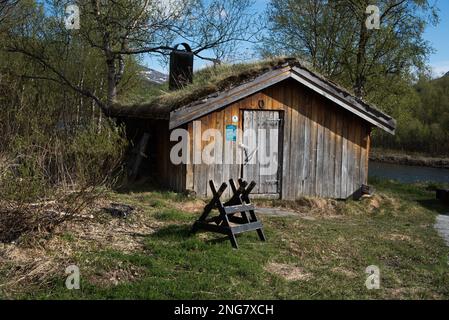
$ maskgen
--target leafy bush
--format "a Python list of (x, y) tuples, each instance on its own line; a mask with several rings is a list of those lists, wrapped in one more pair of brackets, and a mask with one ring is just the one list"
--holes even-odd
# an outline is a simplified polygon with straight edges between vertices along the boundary
[(41, 138), (17, 137), (15, 142), (10, 144), (10, 149), (6, 151), (5, 159), (0, 180), (0, 196), (4, 199), (30, 201), (34, 199), (47, 197), (58, 188), (71, 188), (80, 189), (90, 186), (108, 185), (115, 183), (121, 171), (120, 167), (126, 144), (122, 129), (109, 125), (97, 130), (91, 127), (81, 128), (71, 136), (61, 136), (49, 134), (45, 139)]
[(94, 128), (88, 128), (79, 132), (74, 136), (69, 149), (69, 156), (74, 162), (72, 169), (76, 175), (77, 181), (88, 185), (92, 185), (108, 183), (113, 183), (117, 173), (121, 173), (119, 169), (127, 143), (124, 137), (122, 128), (113, 127), (108, 130), (103, 130), (97, 133)]

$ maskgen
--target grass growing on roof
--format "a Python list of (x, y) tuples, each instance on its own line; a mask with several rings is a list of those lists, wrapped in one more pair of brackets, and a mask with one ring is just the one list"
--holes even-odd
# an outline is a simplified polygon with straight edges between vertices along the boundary
[(167, 85), (154, 86), (148, 93), (142, 94), (140, 100), (134, 100), (131, 105), (129, 100), (121, 101), (115, 108), (125, 110), (128, 108), (138, 108), (164, 107), (172, 110), (183, 106), (216, 92), (228, 89), (248, 81), (274, 68), (276, 68), (295, 59), (289, 58), (276, 58), (250, 63), (228, 64), (224, 64), (212, 67), (208, 67), (195, 72), (193, 76), (193, 83), (186, 86), (180, 90), (169, 91)]
[(222, 92), (233, 88), (248, 82), (269, 71), (286, 66), (303, 68), (312, 73), (318, 78), (332, 86), (345, 97), (351, 95), (356, 100), (367, 108), (372, 112), (388, 117), (377, 108), (362, 99), (355, 97), (353, 91), (346, 88), (340, 84), (336, 83), (320, 74), (306, 61), (293, 57), (278, 57), (250, 63), (226, 64), (204, 68), (194, 73), (193, 78), (193, 83), (185, 86), (177, 90), (169, 91), (167, 83), (160, 85), (152, 85), (146, 90), (134, 89), (142, 94), (135, 94), (126, 93), (119, 98), (119, 102), (111, 106), (111, 114), (118, 117), (124, 116), (137, 118), (168, 119), (170, 111), (193, 104), (204, 102), (208, 98), (213, 97)]

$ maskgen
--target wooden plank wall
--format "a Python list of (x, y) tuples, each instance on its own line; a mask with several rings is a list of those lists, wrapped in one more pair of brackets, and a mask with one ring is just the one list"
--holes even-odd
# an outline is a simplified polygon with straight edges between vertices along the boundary
[(174, 165), (170, 159), (170, 150), (177, 142), (170, 142), (170, 132), (168, 129), (168, 121), (159, 121), (152, 124), (149, 129), (151, 133), (150, 148), (150, 152), (154, 166), (152, 169), (152, 173), (157, 179), (160, 185), (174, 191), (181, 192), (185, 191), (185, 186), (187, 177), (186, 174), (186, 165)]
[[(196, 145), (203, 147), (213, 141), (201, 141), (200, 135), (210, 128), (220, 129), (225, 142), (225, 126), (232, 123), (232, 116), (237, 115), (239, 119), (237, 126), (242, 131), (243, 110), (259, 110), (258, 101), (263, 99), (266, 110), (283, 110), (283, 134), (282, 166), (281, 199), (294, 199), (304, 195), (337, 198), (347, 198), (357, 191), (363, 183), (367, 183), (369, 139), (370, 126), (364, 121), (307, 88), (292, 80), (286, 80), (229, 106), (198, 119), (201, 123), (201, 134), (193, 135), (193, 122), (187, 125), (191, 138), (191, 147)], [(226, 142), (216, 148), (216, 157), (221, 160), (221, 164), (190, 164), (183, 167), (185, 179), (177, 178), (173, 183), (184, 184), (185, 188), (196, 191), (199, 196), (211, 196), (207, 186), (207, 181), (212, 179), (218, 184), (231, 178), (241, 178), (241, 164), (225, 164), (225, 158), (241, 156), (241, 148), (236, 147), (243, 140), (239, 134), (236, 142)], [(193, 149), (191, 149), (189, 160), (193, 161)]]
[(172, 147), (177, 142), (170, 142), (170, 134), (168, 120), (135, 119), (131, 118), (129, 119), (122, 119), (121, 122), (126, 125), (126, 132), (128, 140), (132, 142), (133, 145), (137, 145), (144, 133), (149, 133), (149, 139), (145, 152), (149, 157), (143, 159), (139, 169), (139, 174), (144, 175), (150, 175), (154, 177), (160, 185), (174, 191), (180, 192), (185, 191), (186, 181), (186, 165), (174, 165), (170, 160), (170, 151)]

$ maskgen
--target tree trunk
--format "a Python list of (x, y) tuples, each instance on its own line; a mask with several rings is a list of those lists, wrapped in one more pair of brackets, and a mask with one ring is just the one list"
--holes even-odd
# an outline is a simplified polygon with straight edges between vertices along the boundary
[(353, 87), (355, 95), (361, 99), (364, 95), (364, 89), (366, 81), (365, 73), (366, 53), (366, 48), (368, 40), (368, 35), (365, 23), (364, 17), (363, 15), (360, 21), (360, 34), (357, 52), (356, 61), (356, 71), (354, 85)]
[(109, 109), (116, 101), (117, 94), (116, 75), (116, 71), (115, 62), (114, 58), (108, 58), (106, 62), (107, 62), (107, 75), (108, 81), (107, 102), (107, 108)]

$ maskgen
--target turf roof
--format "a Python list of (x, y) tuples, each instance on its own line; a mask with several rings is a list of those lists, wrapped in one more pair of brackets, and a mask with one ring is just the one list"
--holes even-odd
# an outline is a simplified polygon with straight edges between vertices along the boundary
[(195, 102), (200, 101), (212, 95), (225, 91), (242, 84), (250, 81), (266, 72), (280, 68), (286, 65), (305, 65), (294, 58), (276, 58), (274, 59), (264, 60), (252, 63), (228, 64), (212, 67), (205, 68), (194, 73), (193, 79), (193, 83), (174, 91), (161, 91), (147, 102), (127, 105), (118, 103), (113, 106), (112, 113), (115, 116), (124, 116), (142, 118), (155, 118), (168, 119), (169, 113), (171, 111)]
[(251, 63), (227, 64), (214, 67), (209, 67), (195, 72), (193, 76), (193, 83), (175, 91), (160, 90), (147, 102), (136, 104), (119, 104), (114, 105), (111, 111), (111, 115), (115, 117), (122, 117), (160, 119), (170, 119), (170, 112), (183, 107), (188, 107), (204, 103), (209, 99), (243, 84), (251, 81), (265, 73), (288, 66), (295, 67), (305, 70), (322, 81), (328, 84), (349, 102), (358, 104), (365, 110), (376, 117), (382, 118), (389, 123), (393, 132), (396, 125), (395, 120), (378, 109), (359, 98), (355, 97), (352, 92), (333, 82), (318, 73), (311, 68), (310, 64), (296, 58), (286, 57), (280, 57)]

